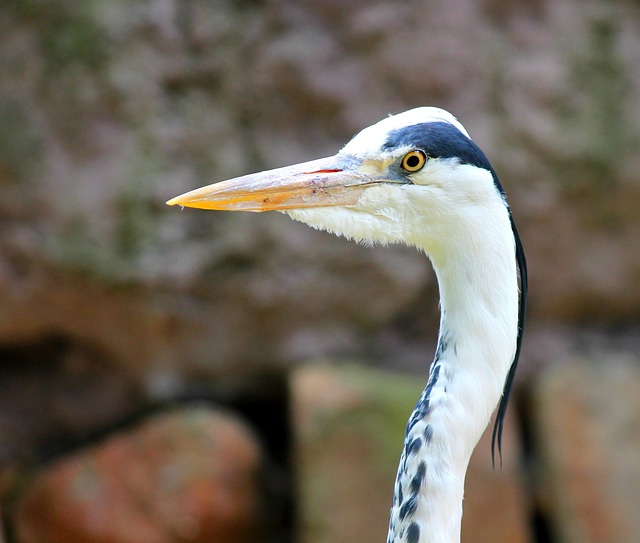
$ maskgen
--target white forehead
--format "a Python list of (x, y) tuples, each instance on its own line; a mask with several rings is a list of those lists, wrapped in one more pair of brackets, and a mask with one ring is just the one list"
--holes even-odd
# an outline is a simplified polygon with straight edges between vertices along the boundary
[(365, 156), (372, 153), (378, 153), (392, 131), (417, 124), (433, 122), (446, 122), (454, 126), (465, 135), (470, 137), (462, 124), (450, 113), (446, 110), (434, 107), (419, 107), (383, 119), (377, 123), (362, 130), (343, 148), (342, 152), (356, 156)]

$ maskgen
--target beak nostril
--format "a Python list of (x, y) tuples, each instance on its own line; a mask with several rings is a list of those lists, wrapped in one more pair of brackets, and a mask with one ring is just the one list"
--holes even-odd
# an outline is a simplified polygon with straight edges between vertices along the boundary
[(304, 175), (318, 174), (327, 173), (338, 173), (344, 171), (340, 169), (320, 169), (322, 170), (318, 170), (309, 172), (303, 172)]

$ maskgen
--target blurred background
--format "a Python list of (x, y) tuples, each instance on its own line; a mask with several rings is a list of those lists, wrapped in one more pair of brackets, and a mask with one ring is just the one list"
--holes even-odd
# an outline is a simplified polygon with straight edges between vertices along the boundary
[(467, 477), (463, 541), (630, 543), (640, 541), (640, 157), (640, 3), (629, 0), (446, 0), (397, 2), (369, 0), (4, 0), (0, 5), (0, 506), (6, 543), (115, 542), (305, 543), (383, 541), (406, 418), (426, 380), (438, 327), (437, 285), (428, 261), (410, 247), (364, 248), (278, 216), (168, 209), (166, 199), (212, 181), (333, 154), (356, 132), (387, 115), (420, 105), (436, 105), (454, 112), (490, 158), (508, 194), (530, 264), (530, 303), (523, 355), (507, 424), (502, 469), (492, 469), (487, 436), (478, 446)]

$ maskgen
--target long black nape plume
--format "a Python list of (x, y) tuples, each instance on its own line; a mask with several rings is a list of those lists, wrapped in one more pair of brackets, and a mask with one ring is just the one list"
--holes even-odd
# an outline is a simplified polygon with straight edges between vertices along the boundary
[(516, 348), (514, 359), (507, 375), (503, 390), (503, 393), (496, 414), (496, 418), (492, 434), (491, 452), (492, 458), (492, 463), (495, 469), (495, 455), (496, 443), (500, 460), (500, 466), (502, 466), (502, 438), (506, 413), (511, 391), (513, 386), (518, 362), (520, 356), (524, 333), (528, 287), (528, 277), (526, 259), (521, 240), (512, 217), (510, 214), (510, 221), (515, 241), (516, 259), (519, 270), (520, 286), (520, 294), (518, 320), (518, 332)]

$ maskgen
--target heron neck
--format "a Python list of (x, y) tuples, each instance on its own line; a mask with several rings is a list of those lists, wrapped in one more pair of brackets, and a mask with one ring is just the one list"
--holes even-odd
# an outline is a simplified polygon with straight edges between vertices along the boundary
[(457, 252), (430, 255), (438, 279), (441, 301), (441, 321), (437, 352), (430, 369), (428, 382), (409, 420), (396, 483), (388, 539), (388, 543), (459, 543), (464, 479), (471, 454), (485, 428), (498, 401), (515, 351), (517, 332), (518, 290), (513, 236), (508, 228), (509, 235), (497, 240), (488, 234), (481, 240), (483, 229), (478, 229), (471, 243)]
[[(448, 414), (449, 438), (463, 448), (462, 452), (467, 461), (486, 427), (503, 391), (504, 383), (515, 353), (518, 331), (518, 308), (519, 292), (514, 240), (510, 230), (502, 243), (494, 245), (477, 240), (480, 250), (464, 250), (456, 255), (449, 255), (447, 263), (432, 259), (438, 280), (440, 294), (441, 318), (437, 353), (430, 371), (430, 377), (439, 363), (442, 375), (436, 381), (447, 387), (447, 396), (453, 406), (459, 409)], [(459, 435), (462, 428), (468, 431), (466, 438), (461, 440)]]

